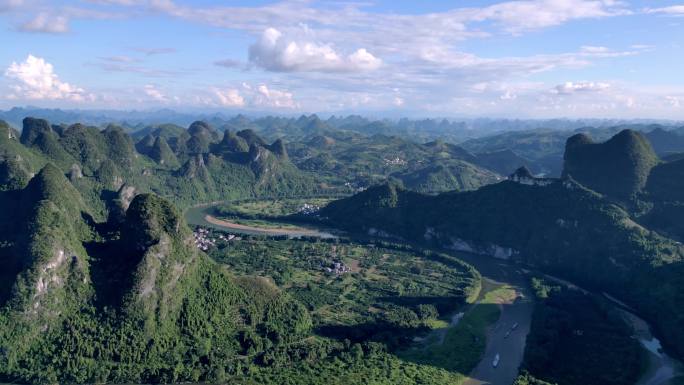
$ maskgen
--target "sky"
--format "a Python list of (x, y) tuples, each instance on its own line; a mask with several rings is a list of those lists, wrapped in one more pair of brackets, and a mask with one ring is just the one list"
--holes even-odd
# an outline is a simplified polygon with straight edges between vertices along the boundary
[(64, 1), (0, 0), (0, 109), (26, 105), (70, 109), (168, 109), (287, 114), (315, 113), (334, 114), (352, 113), (423, 117), (616, 118), (684, 119), (684, 1), (550, 0), (488, 1), (342, 1), (80, 0)]

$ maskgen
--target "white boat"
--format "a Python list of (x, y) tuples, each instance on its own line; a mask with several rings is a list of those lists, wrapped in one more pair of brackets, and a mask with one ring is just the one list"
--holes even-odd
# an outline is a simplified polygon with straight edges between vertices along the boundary
[(500, 355), (497, 353), (494, 358), (493, 363), (492, 361), (492, 365), (495, 369), (498, 366), (500, 358)]

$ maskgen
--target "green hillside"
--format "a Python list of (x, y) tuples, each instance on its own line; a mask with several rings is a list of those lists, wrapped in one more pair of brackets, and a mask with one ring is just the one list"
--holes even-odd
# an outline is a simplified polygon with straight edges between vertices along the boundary
[(19, 199), (25, 209), (21, 231), (4, 233), (3, 243), (15, 245), (1, 254), (4, 260), (17, 259), (15, 277), (6, 271), (3, 278), (13, 279), (13, 286), (2, 286), (3, 307), (0, 311), (0, 346), (3, 352), (0, 376), (3, 380), (47, 383), (215, 381), (225, 377), (225, 370), (236, 372), (245, 353), (244, 336), (250, 335), (250, 355), (256, 355), (278, 348), (308, 333), (312, 321), (305, 309), (266, 280), (235, 278), (188, 243), (190, 232), (177, 210), (168, 202), (153, 195), (139, 195), (132, 201), (120, 226), (113, 223), (96, 225), (88, 220), (87, 209), (76, 190), (57, 168), (48, 164), (21, 193)]
[(588, 135), (578, 134), (568, 138), (564, 158), (563, 176), (573, 178), (584, 185), (598, 192), (620, 199), (629, 200), (644, 187), (651, 169), (658, 163), (658, 159), (649, 142), (644, 136), (637, 132), (629, 130), (624, 130), (607, 141), (602, 143), (594, 143)]
[(394, 185), (385, 185), (371, 188), (352, 197), (330, 203), (320, 214), (328, 223), (351, 231), (386, 235), (429, 244), (517, 260), (593, 288), (611, 293), (638, 309), (654, 322), (662, 335), (667, 335), (666, 344), (681, 356), (684, 352), (681, 348), (684, 335), (677, 326), (684, 318), (680, 305), (683, 299), (676, 275), (684, 270), (682, 246), (636, 224), (624, 210), (603, 200), (599, 195), (571, 180), (558, 181), (545, 186), (526, 185), (508, 181), (483, 187), (474, 192), (446, 193), (435, 196), (428, 196), (404, 190)]
[(0, 180), (4, 189), (18, 187), (26, 183), (27, 178), (48, 162), (53, 163), (72, 179), (73, 183), (93, 210), (93, 216), (101, 219), (107, 217), (108, 197), (124, 184), (135, 186), (139, 191), (159, 194), (182, 206), (211, 201), (249, 197), (310, 195), (322, 192), (312, 175), (297, 169), (288, 158), (285, 143), (281, 139), (268, 146), (257, 134), (243, 132), (253, 143), (253, 149), (249, 148), (242, 137), (227, 132), (223, 138), (207, 123), (195, 122), (186, 130), (178, 130), (176, 126), (145, 129), (146, 134), (136, 143), (121, 127), (111, 125), (104, 129), (76, 124), (58, 130), (42, 119), (25, 118), (21, 138), (3, 123), (1, 128), (4, 132), (0, 149)]

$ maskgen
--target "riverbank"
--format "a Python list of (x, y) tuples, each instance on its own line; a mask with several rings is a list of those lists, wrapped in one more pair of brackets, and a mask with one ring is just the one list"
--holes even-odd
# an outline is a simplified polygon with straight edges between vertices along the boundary
[(306, 237), (333, 238), (338, 237), (334, 233), (310, 227), (306, 227), (299, 225), (294, 225), (281, 226), (277, 225), (271, 226), (256, 226), (237, 223), (229, 220), (216, 218), (213, 214), (213, 208), (217, 203), (195, 206), (187, 209), (184, 214), (187, 223), (196, 226), (201, 226), (229, 232), (251, 235), (276, 236), (284, 236), (294, 238)]
[(317, 230), (295, 226), (281, 227), (283, 226), (270, 227), (259, 227), (241, 224), (222, 219), (219, 219), (210, 215), (205, 215), (204, 220), (213, 225), (222, 227), (222, 228), (239, 232), (248, 232), (261, 235), (274, 236), (287, 236), (291, 237), (308, 236), (320, 236), (324, 233)]
[[(603, 297), (610, 301), (620, 313), (622, 317), (631, 327), (634, 333), (633, 337), (638, 340), (645, 351), (647, 357), (646, 368), (636, 385), (664, 385), (671, 384), (675, 378), (680, 378), (684, 373), (684, 365), (666, 354), (663, 350), (660, 341), (652, 334), (650, 326), (645, 320), (636, 315), (633, 309), (618, 299), (606, 293), (602, 293)], [(566, 280), (551, 275), (543, 274), (546, 278), (563, 285), (571, 289), (580, 291), (585, 294), (590, 294), (601, 295), (597, 293), (593, 293)]]

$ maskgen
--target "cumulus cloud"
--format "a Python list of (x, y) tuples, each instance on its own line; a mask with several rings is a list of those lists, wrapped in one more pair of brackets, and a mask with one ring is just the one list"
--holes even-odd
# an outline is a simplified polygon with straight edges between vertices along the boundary
[(167, 96), (165, 95), (153, 85), (149, 84), (144, 86), (144, 91), (147, 96), (156, 101), (163, 102), (167, 102), (168, 100)]
[(226, 107), (241, 107), (245, 106), (245, 101), (244, 97), (240, 94), (239, 90), (233, 88), (222, 91), (220, 90), (215, 90), (214, 93), (218, 100), (220, 105)]
[(557, 94), (564, 95), (568, 95), (573, 94), (579, 92), (599, 92), (607, 90), (611, 87), (609, 83), (601, 82), (591, 82), (583, 81), (581, 82), (566, 82), (563, 84), (558, 85), (554, 87), (553, 92)]
[(23, 24), (19, 28), (20, 30), (26, 32), (49, 33), (53, 33), (57, 34), (69, 32), (69, 20), (66, 16), (60, 15), (51, 15), (45, 12), (41, 12), (32, 19)]
[[(265, 84), (261, 84), (256, 87), (255, 92), (254, 102), (255, 106), (282, 108), (296, 108), (299, 106), (295, 101), (292, 93), (287, 91), (273, 89), (269, 89)], [(252, 89), (252, 86), (247, 85), (247, 89)]]
[(337, 52), (331, 45), (309, 41), (291, 39), (286, 37), (278, 30), (274, 28), (266, 28), (257, 42), (249, 47), (249, 58), (252, 63), (265, 69), (272, 71), (292, 72), (307, 71), (330, 72), (352, 72), (373, 70), (378, 68), (382, 65), (382, 61), (363, 48), (358, 49), (354, 52), (345, 56)]
[(41, 58), (29, 55), (25, 61), (20, 63), (14, 62), (9, 66), (5, 72), (6, 77), (15, 81), (11, 88), (14, 92), (9, 96), (16, 99), (51, 100), (64, 100), (81, 101), (87, 97), (83, 89), (62, 81), (59, 78), (54, 72), (52, 65)]
[(207, 97), (199, 97), (203, 104), (233, 108), (276, 109), (290, 109), (299, 108), (299, 105), (295, 99), (293, 93), (287, 90), (279, 89), (275, 89), (263, 83), (255, 85), (247, 83), (242, 83), (240, 87), (213, 88), (212, 93), (214, 94)]
[(680, 108), (682, 104), (682, 102), (679, 97), (673, 96), (665, 96), (665, 99), (667, 103), (668, 104), (672, 107), (676, 108)]

